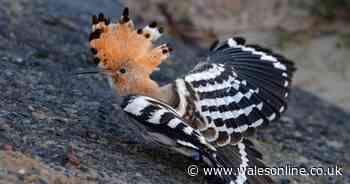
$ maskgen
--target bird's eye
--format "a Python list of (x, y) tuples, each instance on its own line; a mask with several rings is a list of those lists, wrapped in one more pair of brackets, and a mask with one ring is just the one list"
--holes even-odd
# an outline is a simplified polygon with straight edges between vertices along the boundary
[(125, 68), (122, 68), (118, 71), (122, 74), (125, 74), (127, 72)]

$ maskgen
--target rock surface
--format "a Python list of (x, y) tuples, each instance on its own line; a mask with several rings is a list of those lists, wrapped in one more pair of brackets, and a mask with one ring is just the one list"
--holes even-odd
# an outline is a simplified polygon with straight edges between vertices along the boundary
[[(129, 118), (120, 109), (118, 105), (121, 99), (114, 94), (103, 77), (98, 75), (80, 76), (73, 74), (82, 70), (94, 69), (89, 52), (87, 41), (91, 14), (102, 11), (115, 18), (119, 16), (122, 5), (111, 0), (99, 1), (88, 0), (60, 1), (26, 0), (1, 0), (0, 6), (0, 148), (0, 183), (95, 183), (157, 183), (161, 184), (178, 183), (202, 183), (203, 179), (199, 177), (191, 177), (186, 174), (186, 167), (194, 162), (184, 157), (160, 148), (142, 139)], [(310, 168), (316, 166), (329, 167), (337, 165), (343, 167), (343, 176), (280, 176), (274, 177), (277, 183), (332, 183), (343, 184), (350, 183), (350, 138), (348, 134), (350, 131), (349, 114), (303, 90), (295, 88), (292, 94), (289, 110), (282, 120), (274, 123), (258, 133), (256, 142), (258, 147), (264, 153), (267, 166), (284, 166), (288, 164), (298, 167)], [(201, 55), (201, 49), (186, 46), (175, 40), (170, 40), (177, 53), (169, 61), (162, 65), (161, 72), (153, 76), (161, 83), (166, 83), (187, 72), (196, 62), (196, 56)]]
[(138, 15), (148, 21), (155, 19), (171, 26), (171, 33), (189, 44), (210, 45), (215, 37), (225, 39), (233, 35), (246, 37), (248, 42), (270, 47), (281, 52), (297, 64), (298, 70), (294, 80), (294, 85), (311, 92), (326, 100), (335, 104), (350, 112), (350, 79), (350, 65), (348, 61), (350, 56), (350, 1), (344, 0), (262, 0), (258, 1), (254, 0), (179, 0), (175, 1), (157, 0), (146, 0), (140, 1), (128, 0), (128, 6)]

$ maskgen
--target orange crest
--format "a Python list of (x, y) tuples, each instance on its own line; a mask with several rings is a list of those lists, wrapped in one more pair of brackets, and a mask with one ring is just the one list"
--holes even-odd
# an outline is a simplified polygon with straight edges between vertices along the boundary
[(92, 53), (95, 55), (95, 62), (104, 68), (117, 68), (127, 62), (127, 64), (136, 65), (143, 68), (148, 73), (150, 73), (158, 68), (162, 61), (167, 58), (172, 50), (165, 44), (159, 46), (154, 49), (152, 42), (159, 38), (163, 30), (162, 28), (157, 28), (157, 24), (155, 21), (142, 29), (135, 30), (131, 19), (130, 21), (128, 8), (124, 8), (122, 17), (116, 24), (110, 23), (109, 19), (107, 18), (101, 13), (97, 16), (93, 16), (92, 21), (93, 21), (92, 32), (90, 35), (90, 45)]

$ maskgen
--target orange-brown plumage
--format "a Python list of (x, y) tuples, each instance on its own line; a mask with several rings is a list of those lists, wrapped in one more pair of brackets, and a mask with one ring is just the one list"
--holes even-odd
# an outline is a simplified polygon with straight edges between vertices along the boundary
[(162, 61), (168, 57), (171, 50), (165, 43), (157, 47), (154, 47), (152, 42), (160, 36), (160, 29), (156, 28), (156, 23), (151, 24), (142, 29), (136, 30), (135, 31), (133, 22), (128, 18), (128, 10), (126, 9), (118, 23), (114, 24), (109, 24), (109, 20), (107, 19), (101, 14), (98, 17), (94, 16), (93, 21), (92, 32), (90, 38), (90, 46), (96, 58), (95, 60), (105, 73), (109, 74), (113, 83), (120, 95), (137, 94), (141, 94), (156, 97), (161, 94), (158, 86), (149, 76), (153, 71), (157, 70)]

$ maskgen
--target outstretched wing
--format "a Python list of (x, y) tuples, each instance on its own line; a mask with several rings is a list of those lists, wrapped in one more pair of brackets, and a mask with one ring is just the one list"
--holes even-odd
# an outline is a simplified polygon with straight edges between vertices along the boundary
[[(159, 100), (144, 96), (127, 96), (121, 106), (123, 110), (133, 117), (137, 123), (146, 127), (148, 131), (148, 135), (156, 141), (167, 147), (197, 160), (201, 160), (210, 167), (217, 168), (236, 168), (245, 169), (249, 166), (265, 167), (260, 160), (261, 154), (254, 150), (251, 146), (244, 141), (240, 142), (234, 147), (233, 152), (234, 156), (232, 160), (231, 151), (229, 156), (225, 156), (223, 152), (219, 151), (206, 141), (206, 138), (186, 123), (186, 121), (171, 107)], [(243, 172), (237, 173), (237, 170), (233, 170), (231, 174), (226, 175), (223, 173), (219, 178), (213, 175), (213, 178), (220, 179), (214, 183), (222, 182), (226, 184), (233, 184), (237, 183), (241, 184), (247, 181), (254, 181), (253, 184), (264, 184), (271, 183), (272, 180), (268, 177), (260, 177), (256, 178), (248, 176)]]
[[(182, 99), (193, 102), (188, 104), (194, 104), (194, 115), (200, 117), (205, 124), (196, 126), (200, 129), (210, 142), (215, 142), (220, 146), (240, 141), (243, 133), (250, 132), (257, 127), (268, 123), (279, 118), (281, 113), (285, 111), (287, 107), (287, 98), (290, 90), (291, 80), (295, 69), (293, 63), (282, 56), (272, 52), (271, 50), (255, 45), (244, 45), (244, 38), (231, 38), (224, 42), (214, 45), (210, 51), (204, 63), (197, 65), (193, 71), (182, 79), (178, 79), (175, 84), (179, 92), (180, 105)], [(189, 105), (182, 105), (177, 106), (177, 109), (181, 115), (185, 115)]]

